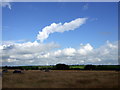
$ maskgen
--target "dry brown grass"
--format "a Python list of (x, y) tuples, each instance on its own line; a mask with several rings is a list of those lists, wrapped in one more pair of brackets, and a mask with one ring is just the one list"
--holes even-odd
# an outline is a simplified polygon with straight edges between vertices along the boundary
[(34, 70), (29, 70), (31, 71), (24, 71), (24, 74), (13, 74), (12, 71), (7, 72), (9, 73), (4, 73), (3, 76), (3, 83), (2, 81), (3, 88), (117, 88), (118, 86), (118, 72), (114, 71), (54, 71), (46, 72)]

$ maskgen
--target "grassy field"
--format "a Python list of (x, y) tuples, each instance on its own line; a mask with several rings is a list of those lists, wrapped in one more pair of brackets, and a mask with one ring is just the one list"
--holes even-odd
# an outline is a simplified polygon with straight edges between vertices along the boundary
[(20, 74), (14, 74), (13, 75), (12, 70), (7, 73), (3, 73), (3, 83), (2, 81), (3, 88), (117, 88), (118, 86), (118, 73), (120, 72), (112, 71), (86, 71), (64, 70), (51, 70), (50, 72), (46, 72), (38, 70), (32, 70), (24, 71), (24, 73)]
[(70, 65), (70, 68), (77, 68), (84, 69), (85, 65)]

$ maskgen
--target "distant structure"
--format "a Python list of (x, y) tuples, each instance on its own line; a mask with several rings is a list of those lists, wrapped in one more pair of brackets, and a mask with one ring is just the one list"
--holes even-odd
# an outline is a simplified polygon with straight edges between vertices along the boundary
[(5, 69), (1, 71), (4, 73), (7, 73), (8, 71), (9, 70)]
[(49, 69), (45, 69), (45, 72), (49, 72)]
[(18, 70), (14, 70), (16, 71), (13, 71), (13, 73), (22, 73), (22, 72)]

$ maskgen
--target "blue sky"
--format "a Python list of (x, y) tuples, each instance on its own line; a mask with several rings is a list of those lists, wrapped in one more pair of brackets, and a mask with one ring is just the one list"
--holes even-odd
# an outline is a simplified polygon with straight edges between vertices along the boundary
[[(48, 2), (50, 3), (44, 2), (14, 2), (15, 3), (5, 4), (5, 5), (2, 9), (2, 25), (3, 29), (2, 36), (3, 42), (9, 42), (13, 41), (15, 42), (10, 45), (4, 45), (5, 50), (9, 49), (16, 47), (23, 48), (21, 45), (26, 46), (31, 45), (31, 51), (33, 47), (36, 50), (36, 49), (35, 45), (39, 47), (38, 49), (42, 49), (38, 46), (40, 46), (44, 48), (46, 47), (51, 48), (55, 48), (55, 51), (59, 46), (59, 50), (55, 52), (54, 51), (55, 55), (59, 55), (59, 59), (61, 56), (63, 60), (68, 59), (68, 56), (71, 55), (72, 59), (69, 60), (75, 59), (78, 60), (79, 56), (78, 53), (82, 53), (81, 55), (85, 54), (85, 53), (90, 51), (94, 57), (90, 57), (92, 58), (96, 58), (95, 60), (101, 61), (101, 64), (108, 64), (115, 64), (117, 60), (116, 61), (117, 56), (111, 57), (114, 55), (112, 54), (117, 55), (116, 42), (118, 39), (118, 3), (116, 2), (105, 2), (73, 2), (58, 2), (60, 3), (52, 2)], [(62, 23), (62, 26), (65, 22), (69, 23), (79, 18), (87, 18), (85, 22), (85, 23), (78, 27), (73, 30), (63, 31), (65, 32), (60, 33), (60, 31), (55, 32), (48, 35), (48, 38), (45, 38), (41, 44), (39, 39), (38, 41), (37, 39), (37, 35), (39, 35), (39, 32), (43, 32), (42, 30), (46, 27), (51, 25), (51, 24), (55, 23), (55, 25), (58, 25), (58, 23)], [(44, 51), (44, 55), (45, 58), (49, 56), (54, 62), (58, 63), (59, 61), (64, 63), (64, 62), (69, 64), (70, 61), (60, 61), (57, 57), (56, 61), (53, 60), (55, 60), (49, 51)], [(6, 56), (6, 50), (5, 53), (5, 64), (7, 59), (9, 64), (13, 65), (14, 60), (12, 63), (13, 58), (13, 55), (10, 55)], [(98, 56), (94, 56), (95, 52), (98, 54), (98, 53), (102, 52), (101, 48), (105, 50), (103, 50), (106, 56), (104, 56), (103, 54), (104, 58), (100, 58), (102, 55)], [(30, 62), (30, 63), (37, 64), (35, 63), (39, 61), (37, 57), (36, 61), (32, 60), (33, 58), (29, 58)], [(38, 56), (43, 59), (42, 60), (43, 64), (46, 62), (43, 58), (43, 56)], [(21, 60), (19, 57), (19, 59), (14, 56), (15, 62), (17, 59), (17, 61)], [(78, 63), (84, 62), (82, 57)], [(94, 63), (89, 58), (88, 63)], [(43, 53), (43, 51), (36, 51), (37, 55), (40, 52)], [(76, 64), (77, 61), (74, 61), (73, 60), (73, 64)], [(80, 47), (81, 42), (83, 45), (83, 47)], [(91, 52), (95, 47), (94, 53), (92, 52)], [(103, 61), (109, 59), (111, 61)], [(26, 52), (23, 49), (22, 54), (23, 56), (23, 51)], [(17, 52), (19, 50), (15, 48)], [(22, 64), (22, 61), (18, 62)], [(52, 61), (47, 61), (48, 62), (50, 63)], [(12, 58), (6, 58), (8, 57), (12, 57)], [(72, 56), (76, 54), (74, 57)], [(108, 56), (112, 58), (108, 58), (108, 57)], [(50, 64), (54, 64), (56, 63), (52, 63)], [(90, 56), (91, 54), (87, 55)], [(19, 45), (18, 43), (19, 40)], [(115, 52), (113, 53), (110, 52)]]
[[(73, 19), (87, 17), (88, 19), (84, 25), (79, 28), (75, 29), (77, 30), (66, 32), (64, 32), (64, 34), (59, 33), (55, 33), (49, 36), (49, 38), (43, 42), (45, 43), (53, 41), (58, 43), (65, 47), (69, 46), (74, 47), (79, 45), (79, 43), (86, 43), (88, 42), (92, 44), (96, 47), (97, 47), (103, 44), (106, 40), (113, 41), (117, 40), (117, 32), (118, 34), (117, 27), (118, 29), (117, 22), (118, 18), (116, 17), (118, 16), (117, 9), (117, 3), (94, 3), (96, 2), (90, 3), (51, 3), (53, 2), (47, 3), (28, 3), (30, 2), (24, 3), (21, 2), (17, 3), (12, 3), (12, 9), (10, 10), (7, 8), (3, 8), (3, 41), (12, 40), (19, 40), (24, 39), (30, 41), (34, 41), (36, 38), (37, 33), (38, 35), (38, 31), (54, 22), (57, 23), (62, 22), (60, 23), (69, 22), (73, 20)], [(86, 4), (87, 8), (83, 9)]]

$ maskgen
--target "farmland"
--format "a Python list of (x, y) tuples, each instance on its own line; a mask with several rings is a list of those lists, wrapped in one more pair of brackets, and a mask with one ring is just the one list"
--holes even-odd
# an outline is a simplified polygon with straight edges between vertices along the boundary
[(8, 70), (8, 72), (7, 73), (3, 73), (3, 84), (2, 82), (3, 88), (117, 88), (118, 86), (118, 71), (103, 71), (87, 70), (83, 71), (85, 70), (50, 70), (49, 72), (45, 72), (41, 70), (23, 70), (23, 73), (19, 74), (12, 74), (13, 70)]

